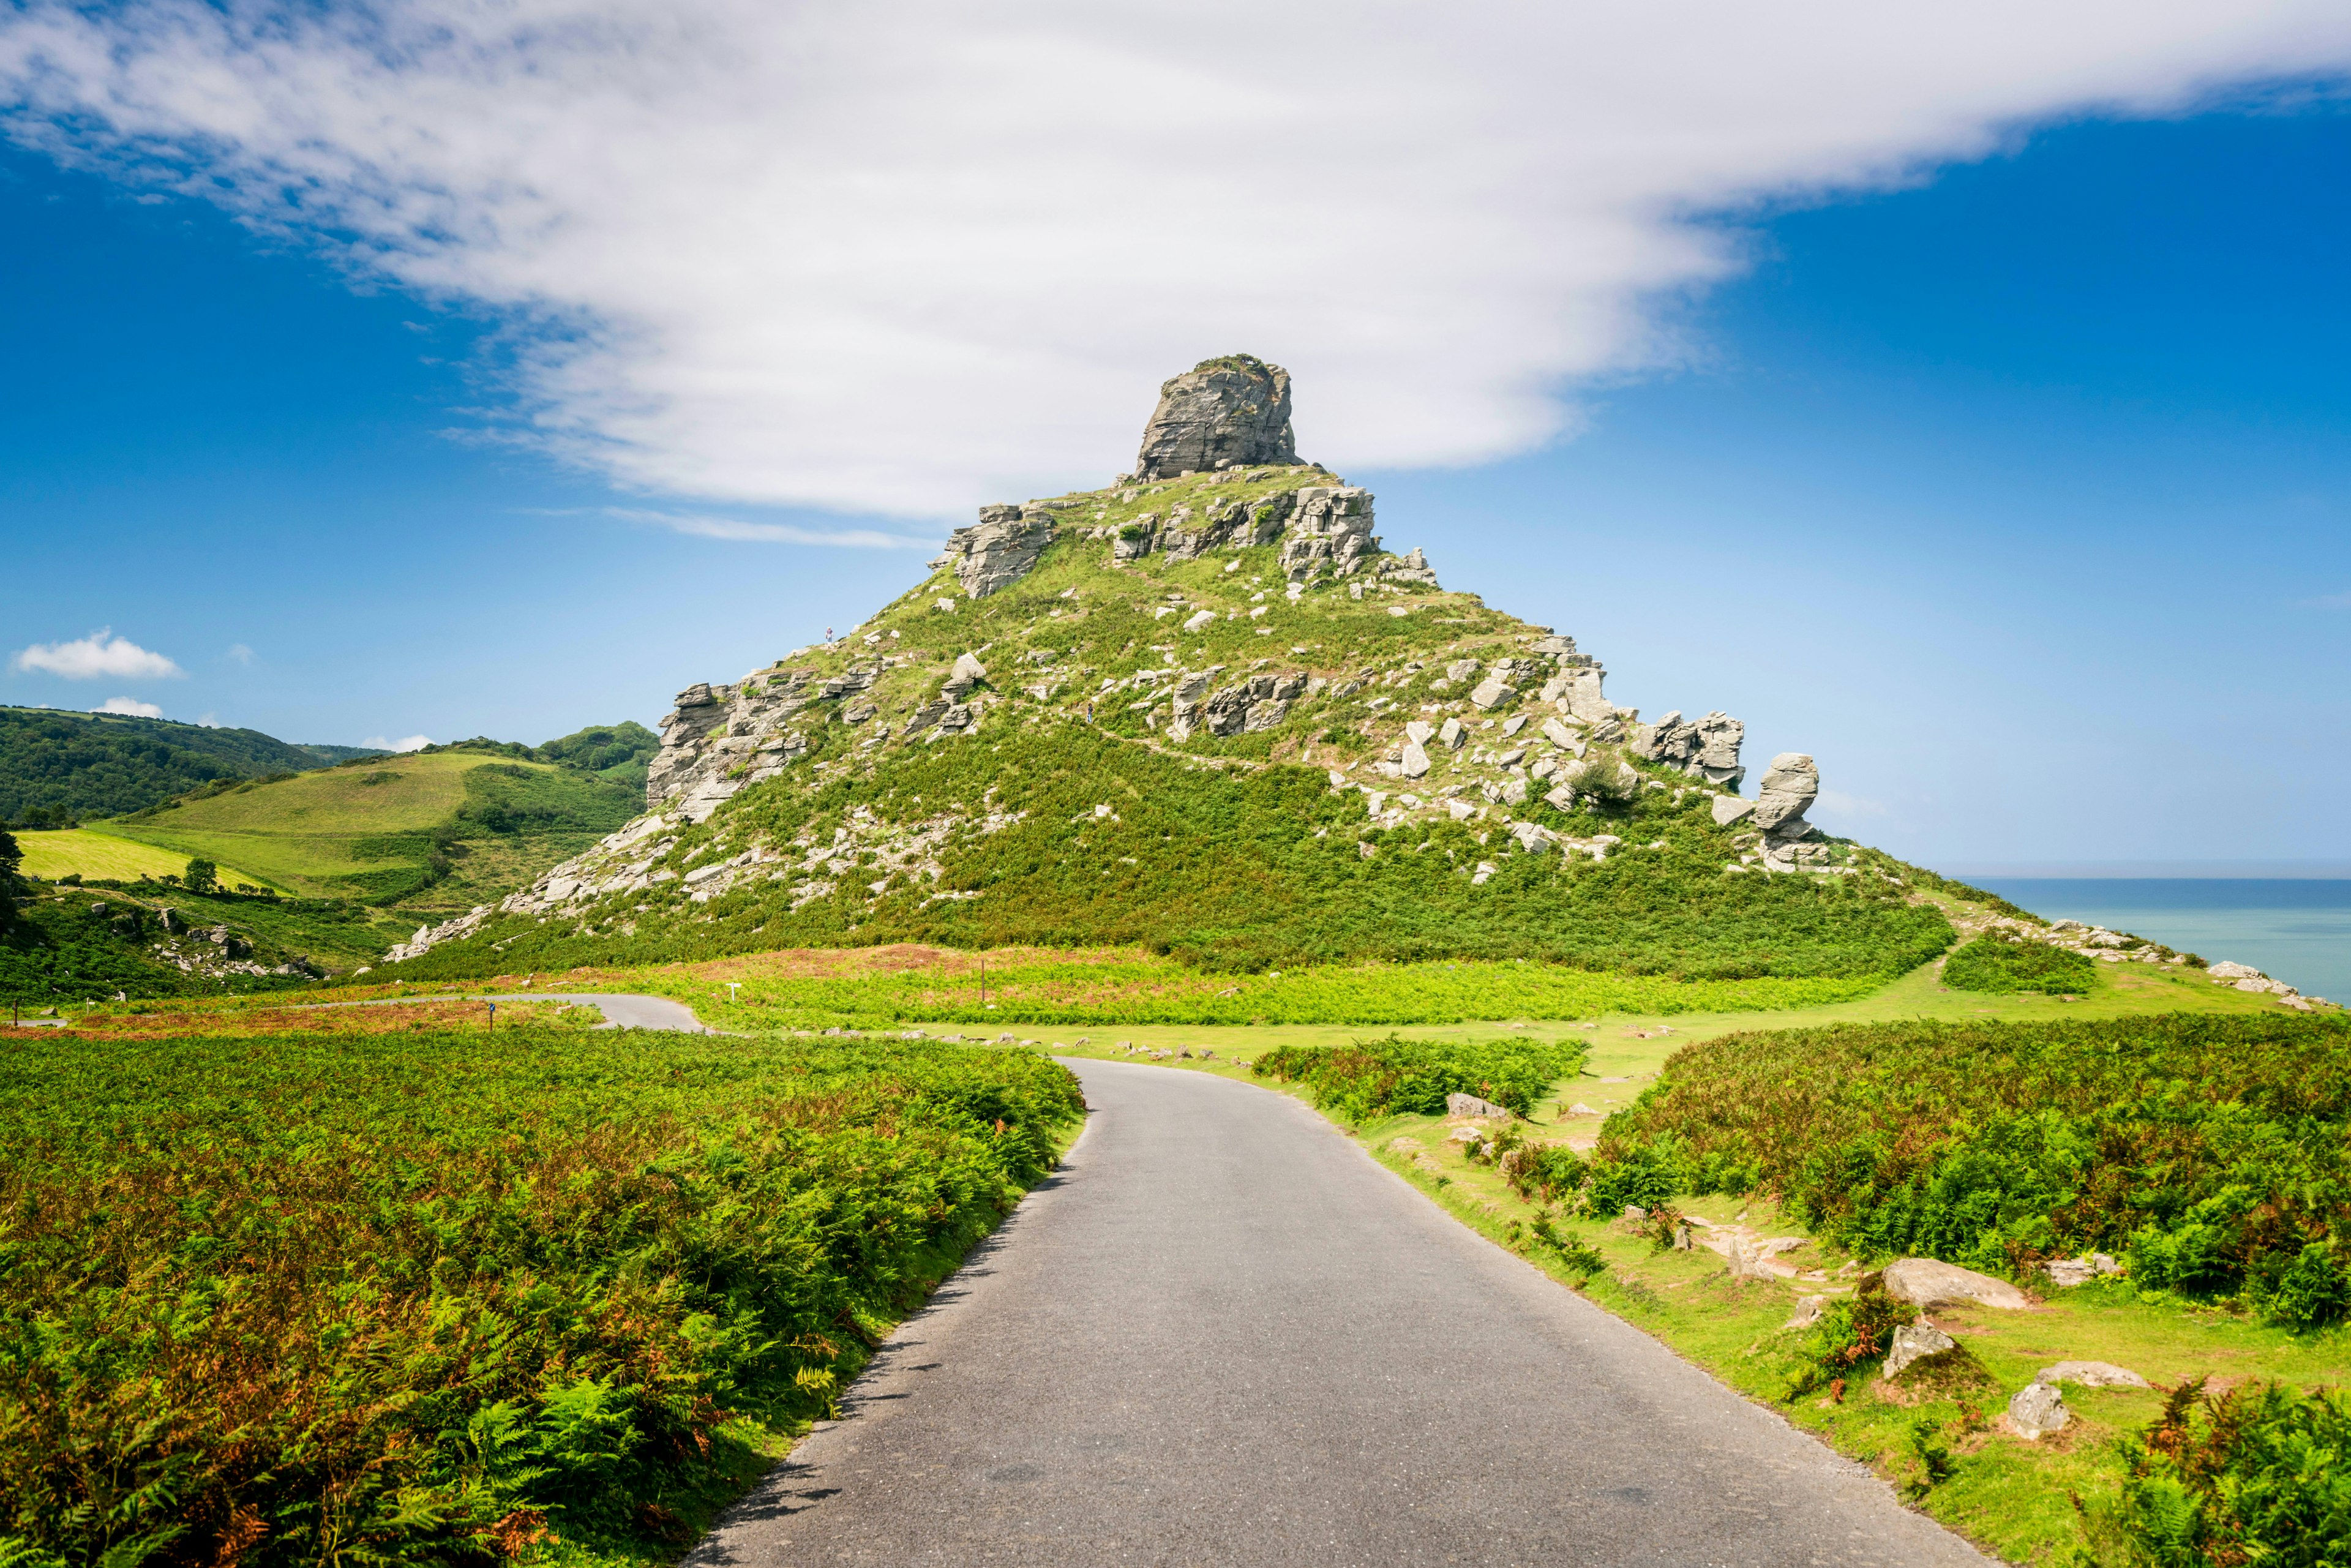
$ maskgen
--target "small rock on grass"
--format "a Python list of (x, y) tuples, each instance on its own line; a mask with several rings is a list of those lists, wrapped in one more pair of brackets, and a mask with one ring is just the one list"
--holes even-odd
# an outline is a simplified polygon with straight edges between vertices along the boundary
[(2053, 1384), (2036, 1380), (2011, 1399), (2008, 1410), (2010, 1422), (2019, 1436), (2030, 1441), (2062, 1429), (2070, 1423), (2071, 1415)]
[(1798, 1329), (1809, 1327), (1818, 1322), (1824, 1314), (1829, 1300), (1827, 1296), (1815, 1294), (1800, 1297), (1792, 1314), (1783, 1326), (1788, 1329)]
[(1956, 1348), (1957, 1342), (1939, 1330), (1925, 1323), (1896, 1327), (1888, 1356), (1884, 1364), (1883, 1374), (1890, 1381), (1917, 1360)]
[(2151, 1386), (2145, 1378), (2132, 1370), (2111, 1364), (2093, 1361), (2064, 1361), (2043, 1369), (2036, 1375), (2036, 1382), (2052, 1385), (2064, 1382), (2073, 1382), (2090, 1388), (2118, 1387), (2146, 1389)]

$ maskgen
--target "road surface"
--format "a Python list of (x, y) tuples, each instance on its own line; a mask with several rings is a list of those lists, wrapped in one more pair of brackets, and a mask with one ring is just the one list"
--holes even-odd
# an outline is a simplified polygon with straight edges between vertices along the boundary
[(843, 1399), (842, 1418), (816, 1431), (686, 1559), (691, 1568), (995, 1563), (1370, 1564), (1984, 1564), (1990, 1559), (1897, 1501), (1884, 1483), (1454, 1221), (1298, 1101), (1242, 1083), (1139, 1064), (1074, 1061), (1094, 1114), (1063, 1166), (891, 1340)]

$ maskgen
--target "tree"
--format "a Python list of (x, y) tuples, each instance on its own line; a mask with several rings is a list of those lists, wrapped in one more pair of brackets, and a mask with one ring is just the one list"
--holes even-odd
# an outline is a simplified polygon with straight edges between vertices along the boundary
[(22, 861), (22, 852), (14, 836), (5, 830), (0, 830), (0, 930), (4, 930), (13, 923), (16, 909), (19, 871)]
[(216, 865), (208, 860), (199, 858), (190, 860), (181, 880), (188, 891), (200, 894), (214, 893), (218, 887)]

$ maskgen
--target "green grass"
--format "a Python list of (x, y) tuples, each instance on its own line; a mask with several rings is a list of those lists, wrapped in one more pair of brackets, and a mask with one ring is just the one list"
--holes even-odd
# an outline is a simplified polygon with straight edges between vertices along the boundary
[(0, 1284), (0, 1560), (42, 1562), (446, 1563), (528, 1545), (569, 1561), (664, 1562), (831, 1400), (891, 1327), (1047, 1168), (1082, 1107), (1070, 1075), (1033, 1053), (593, 1033), (543, 1027), (355, 1038), (56, 1039), (0, 1057), (0, 1211), (9, 1215)]
[(639, 802), (629, 788), (583, 772), (482, 751), (445, 751), (368, 761), (266, 782), (247, 782), (149, 813), (95, 825), (99, 831), (184, 857), (199, 855), (249, 868), (281, 887), (308, 896), (460, 907), (494, 899), (626, 821)]
[[(128, 881), (182, 874), (191, 856), (107, 832), (80, 829), (20, 831), (16, 836), (24, 855), (23, 872), (52, 882), (66, 875)], [(216, 873), (221, 883), (233, 889), (241, 882), (257, 886), (274, 886), (259, 874), (231, 863), (219, 863)]]

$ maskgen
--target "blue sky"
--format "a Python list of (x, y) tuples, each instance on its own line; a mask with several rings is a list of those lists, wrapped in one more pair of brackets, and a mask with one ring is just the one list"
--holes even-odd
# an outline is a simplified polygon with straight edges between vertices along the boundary
[[(1943, 164), (1906, 187), (1715, 216), (1746, 270), (1657, 308), (1673, 354), (1571, 385), (1584, 427), (1520, 456), (1460, 466), (1344, 465), (1374, 490), (1390, 547), (1424, 546), (1447, 583), (1574, 634), (1610, 668), (1610, 694), (1646, 711), (1727, 709), (1749, 721), (1750, 762), (1792, 748), (1821, 758), (1829, 825), (1941, 865), (2351, 859), (2351, 830), (2331, 805), (2351, 755), (2345, 682), (2351, 598), (2346, 182), (2351, 119), (2325, 106), (2047, 127), (1991, 157)], [(658, 719), (682, 685), (733, 675), (858, 618), (921, 574), (921, 552), (689, 537), (611, 514), (688, 504), (526, 444), (499, 440), (505, 312), (353, 278), (298, 235), (259, 236), (214, 207), (19, 151), (0, 156), (0, 549), (7, 560), (6, 651), (111, 631), (178, 664), (181, 677), (69, 680), (35, 669), (0, 672), (0, 700), (88, 708), (118, 695), (302, 741), (485, 734), (535, 742), (595, 721)], [(937, 538), (942, 524), (735, 501), (729, 517)], [(1329, 388), (1300, 372), (1297, 428), (1311, 456)], [(1131, 436), (1071, 470), (1068, 482), (1101, 482), (1131, 456)], [(1266, 330), (1227, 346), (1286, 359)]]

